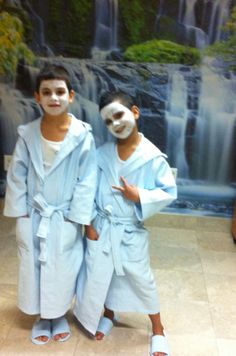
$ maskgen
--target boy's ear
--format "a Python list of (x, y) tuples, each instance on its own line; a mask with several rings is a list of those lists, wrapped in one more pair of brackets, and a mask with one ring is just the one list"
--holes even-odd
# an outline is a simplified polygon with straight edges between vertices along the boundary
[(132, 113), (134, 114), (134, 118), (137, 120), (138, 119), (140, 114), (139, 109), (137, 106), (133, 105), (131, 108)]
[(75, 95), (75, 94), (74, 90), (70, 90), (69, 95), (69, 102), (72, 103), (74, 99)]
[(34, 97), (37, 103), (40, 103), (40, 97), (38, 93), (36, 92), (34, 92)]

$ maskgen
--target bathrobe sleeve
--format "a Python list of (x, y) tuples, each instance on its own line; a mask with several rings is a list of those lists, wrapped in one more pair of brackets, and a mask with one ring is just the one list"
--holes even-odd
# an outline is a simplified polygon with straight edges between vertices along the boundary
[(7, 184), (5, 200), (5, 204), (3, 214), (9, 217), (17, 217), (24, 216), (28, 214), (27, 201), (27, 177), (29, 161), (29, 153), (27, 149), (26, 145), (23, 139), (19, 137), (10, 163), (7, 175)]
[(71, 201), (69, 211), (67, 217), (70, 220), (76, 222), (80, 224), (89, 225), (92, 219), (93, 209), (94, 203), (94, 199), (96, 188), (97, 167), (96, 160), (96, 153), (94, 140), (91, 133), (89, 131), (86, 137), (82, 148), (80, 160), (79, 173), (77, 178), (77, 182), (73, 193), (73, 197)]
[(172, 172), (164, 157), (159, 157), (154, 159), (152, 169), (154, 176), (155, 187), (153, 189), (145, 188), (138, 188), (139, 192), (140, 199), (140, 203), (135, 205), (135, 211), (137, 216), (140, 221), (146, 220), (148, 218), (152, 216), (165, 207), (170, 204), (173, 200), (177, 198), (177, 190), (175, 180)]

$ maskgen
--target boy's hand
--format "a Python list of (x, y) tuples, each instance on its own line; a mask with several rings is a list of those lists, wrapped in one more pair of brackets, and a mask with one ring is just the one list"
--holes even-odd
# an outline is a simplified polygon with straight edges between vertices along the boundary
[(123, 178), (125, 177), (120, 177), (121, 182), (122, 180), (123, 186), (114, 186), (114, 185), (111, 187), (121, 192), (125, 198), (132, 201), (136, 203), (140, 202), (139, 193), (137, 187), (134, 185), (129, 184), (126, 179)]
[(98, 240), (99, 238), (99, 237), (96, 230), (94, 229), (92, 225), (86, 225), (85, 228), (86, 237), (91, 240)]

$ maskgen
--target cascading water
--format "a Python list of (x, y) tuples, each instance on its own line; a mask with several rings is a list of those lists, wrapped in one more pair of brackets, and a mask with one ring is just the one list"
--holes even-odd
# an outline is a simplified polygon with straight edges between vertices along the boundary
[(95, 14), (96, 18), (95, 29), (95, 38), (94, 45), (91, 51), (92, 57), (94, 59), (105, 59), (110, 52), (117, 49), (117, 41), (118, 7), (118, 0), (95, 0)]
[[(223, 34), (223, 27), (222, 27), (229, 17), (232, 4), (232, 0), (202, 0), (203, 3), (200, 9), (198, 9), (198, 22), (196, 16), (196, 8), (198, 4), (198, 0), (179, 0), (178, 14), (176, 20), (180, 26), (182, 33), (184, 27), (184, 35), (182, 35), (183, 40), (185, 44), (194, 46), (198, 48), (204, 48), (205, 46), (213, 43), (221, 38)], [(163, 10), (165, 4), (165, 0), (160, 0), (159, 7), (157, 13), (157, 19), (159, 20), (162, 15), (166, 15)]]
[(196, 158), (194, 170), (194, 175), (196, 179), (200, 179), (221, 184), (227, 184), (230, 180), (230, 159), (233, 153), (233, 140), (234, 128), (236, 124), (236, 105), (235, 98), (236, 76), (228, 78), (222, 75), (213, 74), (207, 67), (204, 67), (202, 73), (202, 84), (199, 105), (199, 113), (197, 117), (196, 127), (195, 142), (193, 154)]
[(186, 127), (188, 115), (187, 104), (187, 88), (185, 80), (182, 74), (178, 71), (174, 71), (171, 75), (169, 81), (169, 93), (167, 101), (168, 103), (168, 107), (166, 113), (166, 118), (168, 123), (167, 146), (167, 154), (172, 166), (178, 169), (178, 175), (183, 178), (188, 178), (188, 166), (186, 161), (185, 150), (185, 141)]
[[(222, 31), (222, 27), (223, 25), (229, 17), (231, 0), (216, 0), (211, 3), (212, 8), (211, 13), (209, 24), (209, 27), (207, 31), (208, 39), (208, 43), (212, 43), (220, 39)], [(205, 0), (204, 5), (206, 8), (207, 4), (206, 0)]]

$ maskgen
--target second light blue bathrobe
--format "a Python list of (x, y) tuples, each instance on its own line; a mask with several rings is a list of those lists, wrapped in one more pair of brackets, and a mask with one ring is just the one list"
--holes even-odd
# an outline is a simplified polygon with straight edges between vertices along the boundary
[[(95, 217), (93, 223), (100, 237), (96, 242), (86, 239), (87, 245), (85, 259), (85, 266), (78, 282), (76, 302), (74, 308), (74, 314), (86, 329), (93, 334), (96, 332), (104, 304), (110, 309), (120, 312), (137, 312), (152, 314), (159, 312), (159, 305), (154, 278), (149, 264), (148, 241), (148, 234), (143, 224), (144, 220), (148, 218), (173, 201), (176, 197), (176, 186), (173, 175), (163, 153), (141, 134), (141, 142), (135, 152), (124, 163), (118, 173), (117, 156), (115, 143), (107, 143), (98, 149), (98, 185), (96, 199)], [(124, 198), (120, 192), (112, 189), (112, 185), (121, 185), (120, 176), (124, 177), (128, 182), (138, 187), (140, 198), (140, 204), (136, 204)]]
[(75, 291), (76, 280), (83, 260), (83, 248), (81, 228), (81, 224), (89, 224), (91, 220), (96, 181), (96, 170), (95, 147), (90, 126), (82, 122), (71, 115), (71, 125), (59, 151), (47, 175), (44, 174), (41, 147), (40, 129), (41, 119), (36, 120), (24, 126), (18, 128), (19, 136), (7, 177), (7, 187), (4, 212), (5, 216), (17, 217), (16, 232), (19, 262), (18, 305), (21, 310), (28, 314), (40, 314), (42, 318), (56, 318), (62, 316), (70, 307)]

